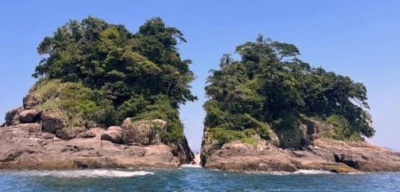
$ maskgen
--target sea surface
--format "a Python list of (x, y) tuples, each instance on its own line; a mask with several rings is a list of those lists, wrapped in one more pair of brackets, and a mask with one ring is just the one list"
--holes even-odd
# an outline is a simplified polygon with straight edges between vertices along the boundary
[(137, 170), (131, 169), (97, 170), (59, 171), (18, 171), (0, 172), (0, 191), (27, 192), (66, 191), (98, 192), (107, 191), (219, 191), (304, 191), (308, 192), (317, 191), (353, 191), (366, 192), (370, 191), (385, 192), (391, 192), (400, 191), (400, 173), (373, 173), (351, 174), (337, 174), (321, 171), (305, 170), (292, 173), (279, 172), (267, 173), (243, 173), (211, 170), (207, 170), (193, 166), (186, 166), (179, 169), (170, 170), (156, 169)]

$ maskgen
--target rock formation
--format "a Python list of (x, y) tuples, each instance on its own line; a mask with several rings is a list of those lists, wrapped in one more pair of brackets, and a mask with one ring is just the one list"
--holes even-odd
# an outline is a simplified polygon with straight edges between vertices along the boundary
[(161, 138), (159, 134), (161, 131), (166, 130), (166, 122), (158, 119), (150, 121), (146, 121), (146, 120), (134, 122), (129, 118), (125, 119), (122, 125), (122, 139), (123, 143), (141, 145), (149, 145), (154, 144), (161, 143)]
[(161, 141), (160, 135), (160, 130), (166, 129), (168, 125), (166, 121), (160, 119), (156, 119), (151, 121), (140, 121), (134, 122), (128, 117), (121, 126), (111, 126), (107, 130), (98, 127), (88, 129), (84, 127), (66, 127), (63, 117), (50, 113), (37, 113), (33, 107), (37, 104), (39, 96), (28, 96), (24, 98), (24, 107), (9, 111), (6, 115), (6, 122), (0, 129), (0, 144), (2, 147), (0, 150), (0, 169), (44, 169), (48, 170), (55, 169), (100, 168), (126, 168), (130, 167), (137, 168), (141, 167), (162, 168), (169, 168), (178, 167), (182, 164), (186, 164), (193, 163), (194, 156), (189, 147), (185, 137), (175, 143), (170, 143), (166, 144)]
[[(0, 168), (31, 168), (112, 167), (176, 167), (183, 163), (192, 163), (193, 155), (184, 136), (184, 126), (179, 117), (179, 106), (198, 99), (190, 90), (190, 84), (196, 77), (189, 67), (191, 60), (181, 58), (177, 48), (177, 38), (185, 42), (182, 32), (174, 27), (168, 27), (160, 17), (149, 19), (134, 33), (129, 31), (124, 25), (109, 23), (102, 19), (90, 16), (80, 21), (72, 20), (64, 25), (56, 28), (56, 31), (72, 30), (73, 33), (57, 33), (44, 37), (38, 46), (37, 53), (44, 56), (31, 75), (37, 80), (23, 99), (21, 107), (7, 112), (5, 125), (0, 129), (1, 144), (0, 155)], [(152, 47), (155, 51), (145, 48)]]
[(323, 137), (319, 133), (330, 128), (317, 121), (308, 121), (300, 127), (301, 133), (305, 134), (300, 137), (302, 141), (302, 145), (297, 148), (283, 148), (278, 145), (262, 141), (255, 145), (247, 144), (237, 141), (225, 144), (220, 148), (215, 145), (204, 143), (213, 143), (204, 139), (201, 154), (201, 163), (203, 167), (211, 169), (233, 170), (244, 171), (287, 171), (292, 172), (301, 169), (323, 170), (335, 172), (356, 172), (361, 171), (365, 172), (378, 171), (400, 171), (400, 153), (370, 144), (364, 141), (359, 141), (355, 142), (335, 140)]
[(112, 126), (108, 128), (107, 131), (103, 132), (101, 136), (101, 140), (105, 140), (110, 141), (114, 143), (121, 143), (122, 133), (122, 128), (118, 126)]

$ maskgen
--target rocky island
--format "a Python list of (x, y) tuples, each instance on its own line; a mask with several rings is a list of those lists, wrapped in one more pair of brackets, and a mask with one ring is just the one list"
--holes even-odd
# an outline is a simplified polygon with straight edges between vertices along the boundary
[(205, 90), (209, 99), (204, 105), (207, 114), (204, 123), (204, 133), (201, 152), (201, 163), (204, 168), (214, 169), (248, 171), (287, 171), (292, 172), (302, 169), (324, 170), (335, 172), (382, 171), (400, 171), (400, 153), (367, 143), (365, 139), (373, 136), (375, 131), (372, 125), (372, 119), (368, 112), (367, 93), (366, 87), (361, 83), (355, 82), (349, 77), (325, 71), (322, 67), (313, 67), (298, 58), (300, 52), (295, 45), (271, 40), (259, 35), (255, 42), (247, 42), (237, 47), (235, 52), (240, 56), (240, 60), (235, 60), (227, 53), (221, 58), (220, 69), (211, 71)]
[(226, 53), (220, 60), (220, 69), (211, 71), (205, 89), (209, 100), (203, 105), (206, 112), (201, 152), (195, 158), (184, 135), (182, 122), (179, 117), (179, 106), (198, 99), (192, 93), (189, 85), (194, 79), (194, 73), (188, 68), (192, 60), (182, 60), (176, 46), (181, 42), (186, 42), (181, 31), (173, 27), (169, 27), (159, 18), (149, 19), (135, 34), (128, 31), (124, 25), (108, 23), (98, 18), (88, 17), (80, 22), (72, 20), (57, 29), (51, 37), (45, 37), (38, 47), (38, 53), (44, 57), (36, 67), (33, 76), (37, 81), (22, 100), (22, 106), (6, 113), (4, 124), (0, 126), (0, 169), (38, 169), (43, 170), (93, 168), (173, 168), (185, 164), (200, 163), (204, 168), (212, 169), (250, 171), (296, 171), (302, 169), (313, 169), (338, 172), (379, 171), (400, 171), (400, 153), (370, 144), (364, 140), (373, 136), (375, 132), (369, 110), (366, 87), (361, 83), (355, 82), (349, 77), (325, 71), (322, 67), (314, 67), (298, 58), (300, 52), (295, 45), (266, 39), (261, 34), (255, 42), (247, 42), (237, 47), (235, 52), (241, 57), (237, 60)]
[(198, 99), (191, 93), (189, 84), (194, 78), (193, 72), (189, 70), (190, 60), (181, 60), (176, 45), (180, 42), (186, 42), (182, 34), (178, 29), (166, 26), (160, 18), (149, 19), (136, 33), (131, 33), (122, 25), (109, 24), (99, 18), (89, 17), (80, 22), (73, 20), (58, 28), (52, 37), (45, 37), (38, 47), (38, 51), (43, 57), (32, 76), (39, 79), (23, 99), (23, 105), (6, 113), (5, 125), (0, 126), (0, 169), (39, 169), (43, 170), (89, 168), (136, 168), (140, 167), (163, 168), (178, 167), (182, 164), (193, 163), (194, 156), (183, 133), (183, 125), (179, 118), (179, 105)]

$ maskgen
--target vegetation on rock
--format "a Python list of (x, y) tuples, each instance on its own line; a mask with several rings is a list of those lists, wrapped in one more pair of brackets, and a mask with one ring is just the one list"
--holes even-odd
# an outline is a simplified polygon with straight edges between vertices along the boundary
[(139, 28), (139, 32), (133, 33), (128, 31), (124, 25), (110, 24), (98, 18), (89, 17), (79, 21), (72, 20), (57, 29), (51, 37), (45, 37), (38, 47), (38, 53), (44, 56), (35, 70), (33, 77), (40, 79), (31, 90), (29, 95), (40, 95), (42, 101), (34, 108), (40, 112), (49, 112), (61, 115), (67, 127), (87, 126), (85, 127), (119, 125), (127, 117), (131, 117), (135, 120), (150, 119), (163, 119), (168, 121), (168, 128), (163, 135), (164, 142), (175, 141), (183, 137), (183, 126), (179, 118), (178, 110), (180, 105), (198, 98), (191, 93), (189, 83), (195, 78), (193, 72), (188, 68), (192, 60), (182, 60), (178, 51), (177, 45), (182, 42), (186, 42), (181, 31), (173, 27), (169, 27), (159, 18), (152, 18)]
[(361, 140), (365, 137), (372, 137), (375, 131), (371, 125), (371, 118), (367, 111), (369, 107), (367, 101), (366, 87), (361, 83), (355, 82), (349, 77), (326, 71), (320, 67), (313, 67), (296, 57), (301, 54), (296, 45), (269, 40), (259, 35), (255, 42), (250, 42), (237, 46), (235, 52), (240, 56), (240, 60), (233, 59), (229, 53), (222, 56), (218, 70), (211, 70), (205, 89), (209, 99), (204, 105), (206, 112), (205, 125), (207, 134), (205, 137), (208, 142), (217, 141), (219, 145), (235, 140), (250, 140), (247, 138), (259, 138), (270, 141), (273, 133), (278, 136), (282, 147), (291, 147), (292, 140), (300, 140), (300, 126), (305, 120), (316, 119), (334, 127), (323, 135), (342, 140)]

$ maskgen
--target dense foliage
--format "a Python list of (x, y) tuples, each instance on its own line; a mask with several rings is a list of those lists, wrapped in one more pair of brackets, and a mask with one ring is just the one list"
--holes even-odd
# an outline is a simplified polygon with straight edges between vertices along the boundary
[(42, 110), (52, 110), (67, 114), (71, 126), (93, 123), (107, 126), (119, 124), (125, 117), (131, 117), (144, 119), (149, 118), (161, 118), (168, 121), (170, 130), (164, 136), (169, 140), (173, 140), (183, 136), (183, 128), (179, 118), (178, 110), (180, 105), (188, 101), (193, 101), (197, 99), (191, 92), (189, 84), (194, 78), (194, 73), (188, 68), (192, 60), (182, 60), (176, 46), (182, 42), (186, 42), (181, 31), (175, 28), (166, 26), (160, 18), (152, 18), (140, 27), (138, 33), (131, 33), (122, 25), (109, 24), (99, 18), (89, 17), (80, 22), (72, 20), (55, 31), (52, 37), (45, 37), (38, 47), (38, 53), (44, 56), (32, 76), (41, 79), (31, 91), (41, 92), (46, 102), (37, 107)]
[(300, 52), (296, 46), (292, 44), (278, 42), (267, 39), (260, 35), (255, 42), (250, 42), (237, 46), (236, 52), (242, 59), (234, 60), (229, 54), (225, 54), (221, 59), (219, 70), (211, 70), (205, 90), (209, 99), (204, 105), (207, 115), (205, 119), (206, 130), (222, 143), (237, 139), (242, 139), (246, 136), (237, 132), (249, 131), (257, 134), (264, 138), (268, 139), (266, 132), (269, 125), (280, 138), (291, 137), (298, 129), (303, 120), (314, 118), (334, 125), (335, 131), (325, 135), (339, 139), (362, 139), (361, 136), (372, 137), (375, 131), (371, 126), (371, 118), (367, 111), (368, 107), (367, 100), (366, 87), (361, 83), (354, 82), (348, 77), (329, 72), (320, 67), (315, 68), (297, 58)]

